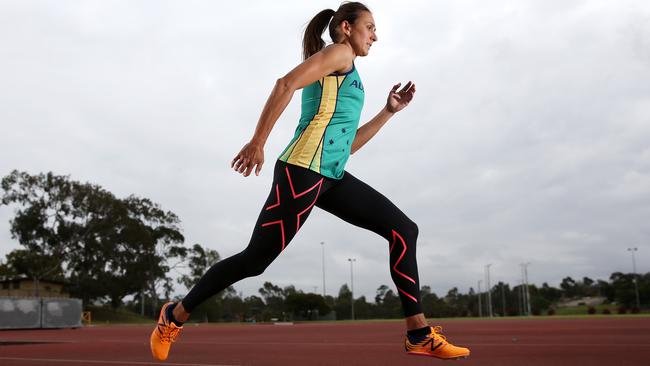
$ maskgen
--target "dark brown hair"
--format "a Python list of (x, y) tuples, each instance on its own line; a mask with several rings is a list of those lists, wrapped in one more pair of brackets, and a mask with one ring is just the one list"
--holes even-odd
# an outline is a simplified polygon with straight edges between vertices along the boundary
[(303, 40), (303, 56), (305, 60), (325, 47), (325, 43), (322, 37), (322, 35), (329, 23), (329, 35), (335, 44), (338, 36), (336, 30), (340, 23), (347, 20), (350, 24), (354, 24), (360, 13), (364, 11), (371, 12), (365, 5), (359, 2), (345, 2), (340, 5), (337, 11), (331, 9), (327, 9), (320, 12), (309, 22), (306, 28)]

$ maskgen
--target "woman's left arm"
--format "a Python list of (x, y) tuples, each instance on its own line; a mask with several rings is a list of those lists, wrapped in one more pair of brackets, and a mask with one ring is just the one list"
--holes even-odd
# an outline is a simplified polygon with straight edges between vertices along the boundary
[(386, 105), (377, 115), (358, 129), (351, 148), (351, 154), (353, 154), (368, 142), (384, 125), (393, 115), (403, 109), (409, 104), (413, 97), (415, 92), (415, 85), (410, 80), (400, 91), (396, 91), (402, 83), (395, 84), (389, 94)]

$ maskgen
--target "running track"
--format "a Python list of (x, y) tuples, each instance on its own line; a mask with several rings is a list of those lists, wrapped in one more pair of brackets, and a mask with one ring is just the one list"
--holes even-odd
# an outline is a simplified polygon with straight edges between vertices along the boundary
[(215, 325), (187, 326), (166, 362), (152, 362), (148, 346), (148, 339), (152, 326), (99, 326), (79, 329), (0, 331), (0, 365), (7, 366), (81, 365), (102, 366), (145, 365), (199, 366), (272, 365), (294, 366), (301, 365), (434, 365), (439, 364), (497, 366), (572, 365), (606, 366), (650, 365), (650, 317), (568, 319), (567, 318), (484, 320), (445, 320), (438, 323), (444, 327), (443, 331), (453, 343), (469, 347), (473, 353), (469, 359), (457, 361), (442, 361), (426, 357), (408, 356), (403, 351), (403, 322), (313, 323), (290, 325)]

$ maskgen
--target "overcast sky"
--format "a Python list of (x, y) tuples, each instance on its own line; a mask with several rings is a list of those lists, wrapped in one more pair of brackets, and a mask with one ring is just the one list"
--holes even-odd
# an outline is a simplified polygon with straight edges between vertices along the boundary
[[(607, 279), (613, 271), (632, 272), (632, 262), (628, 247), (637, 247), (638, 272), (650, 270), (650, 2), (640, 1), (449, 1), (366, 1), (376, 20), (378, 40), (368, 56), (355, 61), (367, 94), (361, 124), (381, 110), (392, 84), (414, 80), (418, 89), (412, 104), (393, 118), (375, 138), (349, 160), (346, 169), (387, 196), (419, 225), (418, 256), (421, 282), (441, 295), (454, 286), (465, 292), (483, 278), (484, 266), (490, 262), (492, 283), (502, 280), (514, 285), (520, 280), (520, 263), (529, 262), (529, 281), (557, 286), (564, 276)], [(0, 1), (0, 176), (16, 168), (34, 174), (48, 171), (101, 185), (121, 198), (131, 194), (151, 199), (180, 216), (187, 244), (200, 243), (228, 257), (244, 249), (271, 185), (273, 163), (293, 135), (300, 113), (300, 91), (279, 119), (265, 147), (266, 163), (260, 176), (245, 178), (229, 170), (230, 161), (251, 135), (275, 81), (301, 62), (301, 39), (305, 24), (321, 9), (339, 7), (337, 1), (241, 1), (4, 1)], [(322, 293), (321, 242), (325, 242), (326, 291), (331, 295), (350, 279), (349, 257), (354, 257), (355, 295), (372, 299), (381, 284), (393, 286), (388, 269), (388, 242), (316, 208), (298, 235), (262, 276), (244, 280), (234, 287), (248, 297), (266, 282)], [(8, 233), (13, 208), (1, 207), (0, 212), (0, 257), (20, 246)]]

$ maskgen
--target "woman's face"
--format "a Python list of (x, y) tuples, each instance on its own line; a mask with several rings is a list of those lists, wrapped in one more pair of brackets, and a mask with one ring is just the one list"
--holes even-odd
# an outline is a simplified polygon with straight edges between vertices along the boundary
[[(372, 44), (377, 41), (377, 37), (375, 33), (376, 29), (374, 19), (371, 13), (364, 10), (357, 18), (354, 24), (350, 25), (344, 29), (344, 32), (350, 31), (348, 37), (351, 45), (354, 51), (357, 56), (367, 56)], [(347, 25), (350, 24), (346, 22), (343, 24)]]

